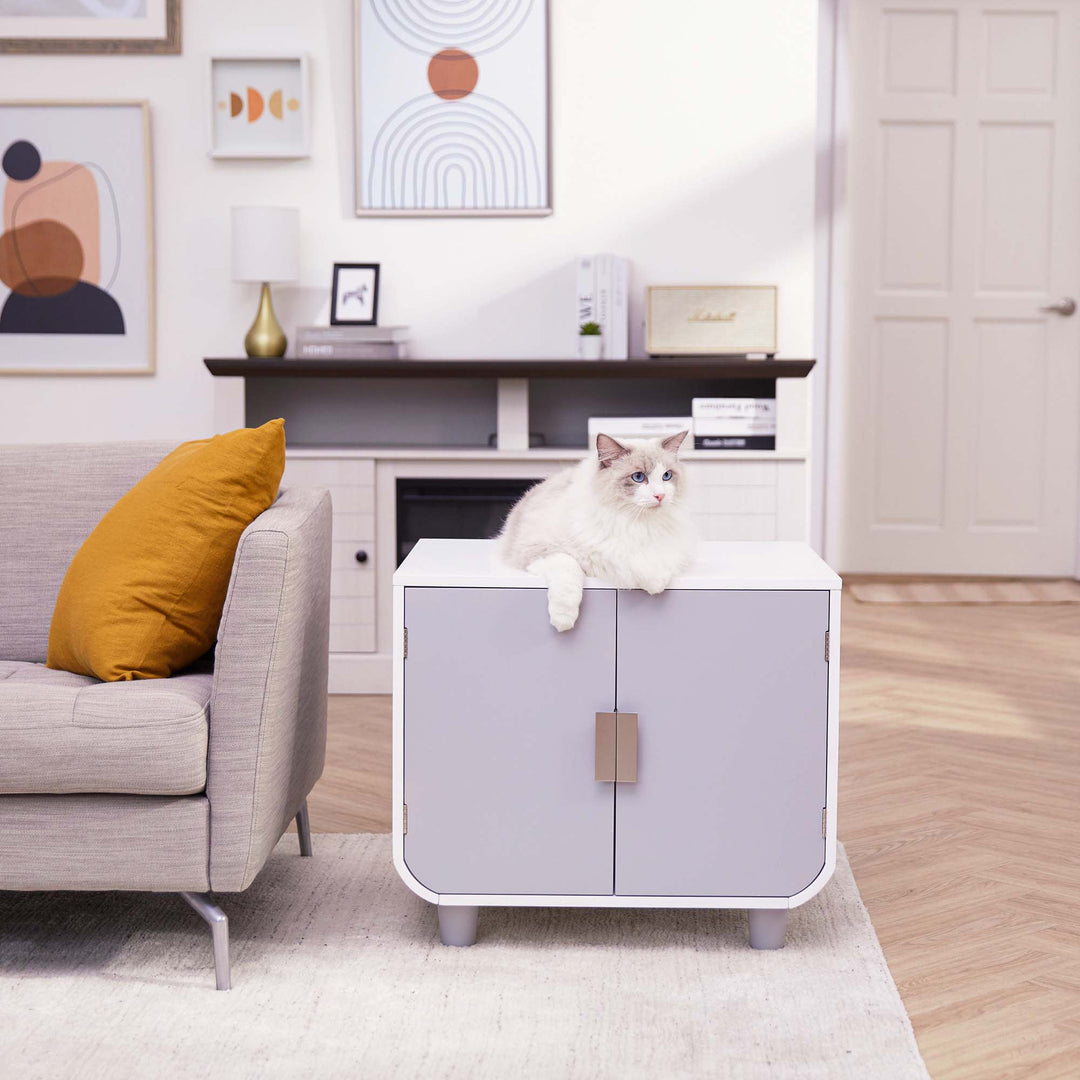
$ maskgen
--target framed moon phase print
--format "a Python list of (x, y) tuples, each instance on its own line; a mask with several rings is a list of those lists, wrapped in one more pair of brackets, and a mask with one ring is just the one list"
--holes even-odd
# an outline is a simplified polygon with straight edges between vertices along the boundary
[(486, 0), (482, 3), (458, 3), (445, 0), (354, 0), (356, 155), (356, 213), (361, 216), (471, 216), (546, 215), (551, 213), (548, 33), (548, 0)]
[(3, 227), (0, 236), (0, 374), (140, 374), (154, 371), (154, 284), (152, 242), (153, 215), (149, 149), (149, 111), (146, 102), (0, 102), (0, 203)]
[(210, 119), (210, 155), (215, 158), (301, 158), (309, 155), (309, 137), (308, 64), (305, 55), (261, 54), (210, 58), (209, 74), (212, 104)]
[(0, 52), (31, 53), (135, 54), (140, 53), (177, 54), (181, 51), (180, 16), (180, 0), (0, 0)]

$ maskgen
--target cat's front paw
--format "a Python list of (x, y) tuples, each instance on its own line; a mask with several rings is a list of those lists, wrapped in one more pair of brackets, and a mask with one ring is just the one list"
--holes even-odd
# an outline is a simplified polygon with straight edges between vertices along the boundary
[(579, 612), (579, 606), (549, 605), (549, 619), (552, 626), (559, 632), (564, 632), (571, 629), (575, 626)]
[(665, 591), (670, 581), (668, 577), (651, 579), (642, 582), (641, 587), (646, 592), (651, 595), (656, 595)]

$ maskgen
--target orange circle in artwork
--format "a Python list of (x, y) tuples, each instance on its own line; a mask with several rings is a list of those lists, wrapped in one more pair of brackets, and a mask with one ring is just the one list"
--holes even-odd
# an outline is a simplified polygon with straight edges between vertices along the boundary
[(445, 100), (457, 100), (465, 97), (475, 89), (479, 75), (478, 64), (474, 57), (463, 50), (451, 48), (443, 50), (432, 57), (428, 66), (428, 81), (434, 93)]
[(64, 224), (53, 220), (38, 220), (5, 232), (0, 237), (0, 281), (22, 296), (43, 297), (58, 295), (72, 288), (80, 278), (84, 267), (84, 252), (78, 236)]

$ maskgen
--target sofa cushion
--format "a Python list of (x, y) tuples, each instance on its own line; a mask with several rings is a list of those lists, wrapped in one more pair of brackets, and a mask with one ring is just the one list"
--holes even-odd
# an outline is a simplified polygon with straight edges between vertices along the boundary
[(109, 683), (31, 663), (0, 660), (0, 794), (107, 793), (157, 795), (187, 795), (205, 789), (209, 706), (213, 674), (184, 674), (167, 679)]
[(109, 681), (168, 677), (191, 664), (213, 645), (225, 600), (238, 541), (245, 528), (274, 502), (285, 463), (284, 423), (280, 418), (255, 429), (241, 429), (179, 446), (115, 503), (75, 554), (60, 588), (50, 628), (47, 666)]

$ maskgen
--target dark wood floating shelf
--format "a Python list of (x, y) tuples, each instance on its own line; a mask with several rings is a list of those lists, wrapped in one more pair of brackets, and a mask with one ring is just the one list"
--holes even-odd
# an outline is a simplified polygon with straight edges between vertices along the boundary
[(804, 378), (816, 364), (814, 359), (749, 360), (737, 357), (673, 357), (616, 361), (563, 359), (559, 360), (427, 359), (387, 360), (208, 358), (203, 361), (214, 376), (304, 377), (443, 378), (481, 377), (492, 378), (586, 378), (755, 379)]

